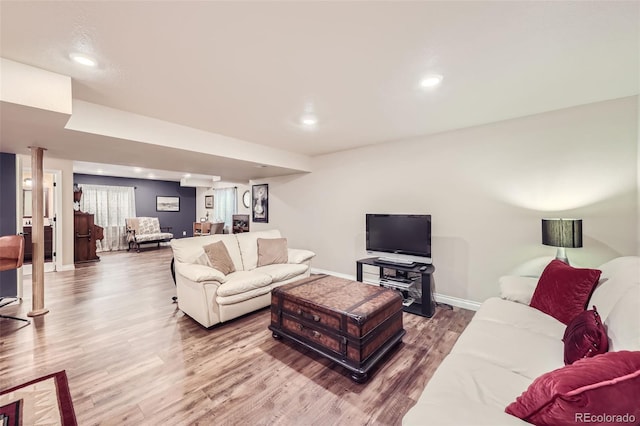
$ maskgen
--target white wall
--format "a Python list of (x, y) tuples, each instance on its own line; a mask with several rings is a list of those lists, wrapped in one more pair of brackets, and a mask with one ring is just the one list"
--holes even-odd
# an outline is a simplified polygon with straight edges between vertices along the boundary
[(638, 217), (638, 105), (635, 97), (589, 105), (399, 142), (383, 144), (316, 157), (313, 162), (313, 173), (263, 180), (269, 184), (270, 224), (252, 224), (252, 230), (279, 228), (289, 240), (290, 247), (309, 248), (317, 253), (312, 266), (355, 276), (355, 259), (365, 257), (364, 217), (366, 212), (429, 213), (433, 215), (433, 248), (435, 291), (441, 294), (479, 302), (498, 294), (497, 278), (502, 275), (525, 270), (527, 265), (543, 266), (555, 253), (555, 248), (541, 245), (540, 220), (544, 217), (562, 216), (583, 218), (584, 248), (567, 250), (569, 258), (577, 265), (596, 266), (612, 257), (637, 253)]

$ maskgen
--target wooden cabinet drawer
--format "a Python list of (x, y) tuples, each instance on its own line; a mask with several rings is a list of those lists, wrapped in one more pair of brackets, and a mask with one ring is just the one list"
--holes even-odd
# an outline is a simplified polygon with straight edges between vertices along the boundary
[(333, 335), (321, 329), (317, 329), (308, 324), (290, 317), (287, 315), (283, 315), (282, 320), (282, 328), (286, 331), (299, 337), (307, 342), (314, 343), (339, 354), (342, 353), (343, 346), (342, 348), (340, 339)]
[(318, 324), (338, 332), (341, 330), (341, 319), (339, 315), (335, 314), (330, 314), (298, 304), (287, 299), (284, 299), (282, 307), (284, 312), (286, 312), (297, 319)]

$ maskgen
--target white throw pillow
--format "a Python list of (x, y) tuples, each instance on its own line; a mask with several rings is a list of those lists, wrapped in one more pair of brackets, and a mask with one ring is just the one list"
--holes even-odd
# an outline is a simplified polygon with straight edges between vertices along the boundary
[(522, 304), (529, 305), (538, 282), (538, 277), (510, 276), (504, 276), (499, 279), (499, 283), (501, 292), (501, 298), (507, 300), (517, 302)]

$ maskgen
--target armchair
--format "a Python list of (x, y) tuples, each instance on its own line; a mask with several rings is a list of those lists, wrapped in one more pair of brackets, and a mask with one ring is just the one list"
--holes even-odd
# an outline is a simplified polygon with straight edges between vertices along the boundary
[[(24, 254), (24, 247), (25, 245), (23, 236), (20, 235), (0, 236), (0, 271), (6, 271), (20, 268), (23, 264)], [(16, 298), (9, 298), (14, 300), (5, 301), (6, 297), (0, 297), (0, 308), (14, 302)], [(29, 324), (29, 320), (17, 317), (5, 315), (0, 315), (0, 318), (12, 319), (25, 322)]]
[(131, 250), (131, 248), (135, 248), (137, 252), (140, 252), (140, 243), (157, 243), (158, 247), (160, 246), (160, 242), (168, 242), (173, 238), (173, 234), (170, 232), (172, 227), (160, 227), (158, 217), (139, 217), (135, 218), (125, 218), (128, 247), (127, 251)]

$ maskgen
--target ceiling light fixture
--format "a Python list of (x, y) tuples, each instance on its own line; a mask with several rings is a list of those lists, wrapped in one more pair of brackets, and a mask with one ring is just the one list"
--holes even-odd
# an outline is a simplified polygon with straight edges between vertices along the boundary
[(433, 74), (435, 75), (429, 75), (423, 78), (420, 83), (421, 87), (425, 88), (429, 88), (437, 86), (441, 83), (443, 79), (443, 75), (437, 75)]
[(143, 172), (141, 171), (143, 170), (139, 167), (134, 167), (134, 172), (139, 173)]
[(75, 62), (82, 65), (90, 67), (96, 67), (97, 65), (97, 61), (85, 55), (77, 53), (72, 53), (71, 55), (70, 53), (70, 58)]
[(307, 115), (302, 116), (300, 120), (301, 124), (307, 127), (311, 127), (315, 126), (318, 122), (318, 121), (317, 117), (311, 114), (307, 114)]

